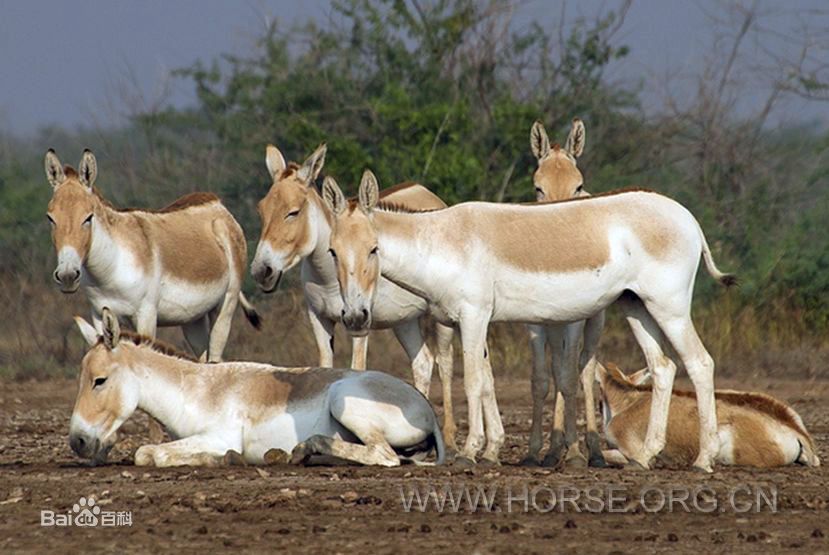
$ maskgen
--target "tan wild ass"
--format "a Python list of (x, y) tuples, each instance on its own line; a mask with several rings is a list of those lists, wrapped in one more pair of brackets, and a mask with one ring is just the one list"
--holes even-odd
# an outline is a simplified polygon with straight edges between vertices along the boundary
[[(820, 465), (813, 440), (804, 425), (801, 418), (790, 406), (766, 394), (728, 390), (715, 390), (720, 450), (716, 455), (716, 462), (726, 465), (740, 465), (766, 468), (797, 463), (815, 467)], [(644, 384), (650, 379), (648, 368), (626, 376), (616, 365), (608, 364), (607, 369), (598, 363), (597, 379), (601, 387), (603, 417), (606, 437), (609, 445), (618, 449), (607, 453), (609, 459), (623, 464), (630, 455), (639, 452), (644, 442), (651, 404), (652, 387)], [(697, 405), (692, 392), (673, 390), (667, 425), (666, 443), (662, 455), (673, 464), (685, 465), (693, 461), (699, 451)]]
[(45, 171), (54, 192), (46, 213), (52, 227), (52, 238), (58, 260), (54, 276), (64, 293), (72, 293), (82, 287), (92, 306), (92, 318), (96, 329), (101, 329), (101, 310), (107, 305), (118, 317), (130, 320), (139, 334), (155, 337), (157, 326), (181, 326), (188, 344), (196, 355), (212, 362), (221, 360), (237, 303), (241, 304), (249, 321), (258, 328), (259, 317), (241, 292), (247, 256), (246, 244), (241, 227), (216, 196), (209, 193), (195, 193), (182, 197), (162, 210), (117, 209), (104, 199), (94, 186), (98, 164), (91, 151), (85, 149), (78, 171), (62, 165), (51, 148), (45, 155)]
[(118, 319), (107, 309), (103, 310), (102, 334), (81, 318), (75, 319), (90, 348), (82, 361), (78, 393), (70, 424), (70, 445), (78, 455), (103, 462), (117, 437), (117, 431), (136, 409), (141, 409), (163, 423), (175, 441), (158, 445), (144, 445), (135, 452), (136, 466), (219, 465), (229, 450), (238, 453), (247, 463), (262, 464), (269, 449), (293, 452), (293, 462), (301, 462), (315, 454), (331, 456), (364, 464), (399, 466), (402, 454), (415, 458), (436, 450), (438, 464), (444, 461), (444, 448), (436, 417), (430, 404), (415, 388), (385, 373), (324, 368), (281, 368), (259, 363), (240, 362), (211, 364), (210, 368), (147, 337), (119, 330)]
[[(358, 320), (367, 318), (368, 313), (346, 313), (338, 285), (335, 263), (329, 253), (329, 241), (334, 217), (320, 196), (314, 183), (325, 162), (326, 148), (323, 144), (300, 166), (294, 163), (287, 164), (281, 152), (273, 144), (266, 147), (266, 166), (272, 178), (272, 184), (267, 194), (257, 205), (262, 225), (261, 237), (251, 267), (251, 274), (265, 292), (275, 291), (283, 274), (301, 262), (301, 278), (309, 316), (319, 352), (319, 365), (323, 367), (333, 366), (334, 325), (344, 316)], [(382, 278), (378, 282), (369, 324), (352, 337), (352, 369), (366, 369), (367, 328), (376, 329), (391, 328), (411, 360), (415, 387), (427, 397), (435, 358), (421, 333), (420, 321), (426, 317), (427, 303), (422, 299)], [(450, 451), (456, 451), (455, 426), (451, 401), (452, 350), (453, 328), (436, 323), (437, 360), (443, 387), (444, 411), (444, 437)], [(398, 203), (414, 210), (440, 209), (446, 207), (445, 203), (423, 186), (415, 183), (404, 183), (379, 193), (384, 201)], [(361, 327), (363, 321), (350, 322)]]
[(646, 443), (633, 459), (645, 468), (663, 448), (675, 365), (663, 352), (663, 333), (677, 351), (694, 383), (700, 409), (700, 453), (694, 466), (709, 473), (719, 448), (713, 390), (714, 363), (696, 333), (690, 314), (693, 286), (701, 255), (711, 276), (725, 283), (734, 279), (717, 270), (699, 224), (683, 205), (651, 191), (626, 191), (550, 203), (527, 205), (469, 202), (436, 211), (414, 212), (380, 204), (377, 180), (368, 170), (360, 183), (359, 206), (349, 206), (334, 180), (326, 178), (323, 197), (331, 200), (336, 219), (331, 239), (345, 304), (356, 310), (371, 310), (370, 298), (381, 269), (372, 257), (381, 252), (383, 276), (430, 301), (430, 312), (441, 321), (458, 324), (463, 345), (464, 383), (469, 405), (469, 433), (462, 455), (472, 461), (487, 439), (483, 459), (496, 462), (504, 434), (496, 399), (492, 374), (484, 363), (486, 332), (491, 320), (537, 324), (568, 323), (590, 318), (623, 296), (627, 317), (655, 375), (653, 404)]
[[(533, 356), (532, 392), (533, 412), (528, 454), (521, 464), (538, 464), (538, 454), (542, 446), (543, 405), (550, 387), (550, 374), (546, 366), (546, 349), (548, 345), (552, 356), (554, 422), (549, 450), (541, 463), (545, 466), (555, 466), (566, 449), (568, 462), (583, 460), (578, 449), (575, 410), (564, 411), (567, 403), (575, 407), (577, 395), (579, 368), (585, 403), (586, 425), (585, 443), (588, 449), (588, 465), (596, 467), (605, 466), (596, 421), (593, 391), (595, 355), (604, 324), (604, 310), (586, 320), (565, 324), (547, 325), (528, 325)], [(551, 146), (543, 124), (535, 122), (531, 130), (531, 149), (539, 164), (533, 176), (537, 202), (565, 200), (589, 195), (583, 188), (583, 177), (575, 161), (583, 152), (585, 141), (585, 128), (581, 119), (575, 118), (563, 149), (558, 144)]]

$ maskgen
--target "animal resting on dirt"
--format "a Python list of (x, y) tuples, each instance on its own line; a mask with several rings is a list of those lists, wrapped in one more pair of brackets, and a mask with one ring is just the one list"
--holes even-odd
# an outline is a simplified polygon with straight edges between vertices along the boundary
[(402, 456), (416, 461), (434, 450), (439, 464), (444, 460), (444, 444), (435, 414), (426, 397), (405, 382), (382, 372), (316, 368), (281, 368), (259, 363), (242, 362), (207, 364), (198, 362), (150, 338), (120, 330), (116, 315), (104, 308), (101, 334), (80, 316), (75, 319), (90, 348), (82, 360), (78, 394), (70, 423), (69, 443), (77, 455), (103, 462), (115, 442), (117, 431), (136, 409), (141, 409), (160, 421), (176, 440), (165, 444), (141, 446), (135, 453), (135, 464), (162, 466), (191, 465), (219, 466), (231, 450), (253, 465), (265, 462), (266, 454), (273, 448), (292, 453), (292, 462), (303, 462), (315, 454), (370, 465), (399, 466)]
[[(814, 443), (798, 414), (786, 404), (766, 394), (726, 390), (716, 390), (716, 400), (720, 448), (715, 461), (725, 465), (740, 465), (764, 468), (793, 464), (799, 464), (816, 467), (820, 465)], [(624, 464), (630, 456), (639, 452), (645, 438), (651, 403), (652, 387), (645, 383), (651, 378), (646, 368), (628, 376), (612, 363), (606, 368), (598, 364), (598, 379), (602, 394), (602, 410), (607, 442), (617, 450), (605, 452), (606, 457), (613, 462)], [(699, 452), (697, 405), (692, 393), (674, 389), (670, 406), (665, 447), (661, 456), (672, 463), (681, 465), (690, 464)]]

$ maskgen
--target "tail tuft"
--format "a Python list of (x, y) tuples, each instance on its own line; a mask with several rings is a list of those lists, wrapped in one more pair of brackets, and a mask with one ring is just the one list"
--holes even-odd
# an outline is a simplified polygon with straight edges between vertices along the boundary
[(724, 287), (729, 288), (735, 286), (739, 286), (740, 282), (737, 276), (733, 274), (724, 274), (719, 277), (719, 281)]
[(262, 322), (261, 318), (255, 308), (247, 299), (241, 291), (239, 295), (240, 304), (247, 319), (252, 326), (257, 330), (261, 330)]

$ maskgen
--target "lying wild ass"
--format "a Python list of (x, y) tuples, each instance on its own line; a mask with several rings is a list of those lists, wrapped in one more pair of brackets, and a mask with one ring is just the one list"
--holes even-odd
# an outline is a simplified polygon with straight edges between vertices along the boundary
[(91, 151), (85, 149), (78, 171), (62, 165), (51, 148), (45, 156), (45, 170), (53, 191), (47, 214), (58, 259), (54, 277), (64, 293), (73, 293), (82, 287), (92, 306), (92, 318), (96, 329), (101, 329), (101, 311), (106, 305), (119, 317), (129, 319), (140, 334), (154, 337), (158, 326), (181, 326), (187, 341), (195, 354), (211, 362), (221, 360), (237, 303), (241, 303), (249, 322), (258, 327), (259, 317), (241, 292), (247, 256), (246, 244), (242, 229), (216, 196), (208, 193), (195, 193), (182, 197), (162, 210), (117, 209), (104, 199), (94, 186), (98, 165)]
[(116, 439), (117, 431), (136, 409), (141, 409), (163, 423), (175, 440), (169, 443), (142, 446), (135, 453), (136, 466), (220, 465), (229, 450), (239, 454), (247, 463), (262, 464), (271, 448), (293, 453), (294, 463), (318, 454), (370, 465), (395, 466), (400, 464), (400, 453), (417, 458), (435, 449), (438, 463), (443, 462), (444, 450), (441, 433), (431, 405), (418, 391), (401, 380), (380, 372), (362, 372), (324, 368), (283, 368), (248, 362), (220, 363), (207, 366), (147, 337), (119, 330), (118, 319), (107, 309), (103, 310), (102, 335), (82, 318), (75, 319), (90, 348), (82, 361), (78, 393), (70, 424), (70, 445), (78, 455), (103, 462)]
[[(266, 150), (266, 165), (272, 179), (272, 184), (266, 196), (259, 202), (258, 209), (262, 224), (261, 236), (251, 268), (251, 274), (265, 292), (276, 290), (282, 274), (301, 262), (301, 277), (309, 316), (319, 352), (319, 366), (333, 367), (334, 326), (345, 314), (336, 274), (337, 268), (329, 253), (329, 242), (334, 217), (321, 198), (314, 183), (324, 164), (326, 151), (325, 145), (320, 146), (302, 165), (288, 164), (276, 146), (269, 145)], [(349, 314), (361, 332), (352, 336), (352, 369), (366, 369), (367, 329), (382, 329), (391, 327), (412, 362), (413, 380), (416, 388), (427, 396), (435, 358), (421, 334), (420, 320), (425, 317), (427, 302), (385, 279), (378, 280), (369, 322), (369, 312)], [(456, 450), (454, 421), (451, 400), (452, 348), (453, 329), (436, 323), (437, 360), (443, 385), (444, 413), (444, 437), (450, 450)], [(414, 210), (442, 209), (446, 206), (438, 197), (420, 184), (404, 183), (381, 192), (384, 201), (398, 203)]]
[(694, 466), (709, 472), (719, 448), (713, 390), (714, 363), (696, 333), (690, 315), (692, 288), (701, 255), (710, 274), (724, 283), (734, 279), (717, 270), (699, 224), (683, 205), (651, 191), (624, 191), (551, 203), (524, 205), (470, 202), (435, 211), (418, 212), (380, 203), (376, 177), (368, 170), (361, 181), (358, 205), (347, 203), (334, 179), (326, 178), (323, 196), (337, 215), (330, 242), (347, 311), (368, 311), (381, 268), (375, 257), (380, 252), (383, 276), (429, 301), (431, 314), (442, 321), (459, 325), (463, 347), (464, 381), (469, 407), (469, 433), (462, 455), (473, 460), (487, 438), (483, 459), (496, 462), (504, 437), (491, 371), (485, 364), (485, 341), (489, 321), (505, 321), (541, 324), (576, 322), (593, 316), (623, 296), (629, 320), (656, 380), (647, 440), (633, 459), (646, 468), (664, 446), (668, 407), (676, 367), (663, 352), (663, 332), (682, 359), (694, 383), (700, 408), (700, 453)]
[[(741, 465), (765, 468), (797, 463), (809, 466), (819, 466), (820, 462), (812, 439), (798, 414), (784, 403), (765, 394), (727, 390), (715, 390), (720, 449), (716, 455), (716, 462), (726, 465)], [(606, 453), (609, 459), (623, 464), (629, 456), (640, 451), (644, 442), (651, 404), (652, 387), (643, 383), (649, 380), (648, 368), (628, 376), (612, 363), (605, 368), (599, 364), (597, 377), (602, 391), (602, 410), (606, 437), (609, 445), (619, 450)], [(665, 448), (661, 455), (675, 464), (689, 464), (699, 453), (697, 410), (697, 404), (691, 392), (674, 390), (669, 410)]]
[[(549, 346), (552, 357), (554, 411), (555, 415), (550, 449), (542, 461), (545, 466), (557, 465), (563, 451), (568, 447), (567, 460), (572, 462), (582, 458), (578, 450), (575, 411), (564, 411), (566, 403), (575, 408), (578, 384), (578, 369), (581, 368), (581, 381), (584, 393), (586, 421), (586, 433), (585, 442), (588, 449), (588, 465), (593, 466), (605, 466), (597, 427), (593, 391), (595, 355), (604, 323), (604, 310), (586, 320), (566, 324), (546, 325), (528, 325), (533, 356), (532, 392), (533, 412), (528, 454), (521, 464), (537, 464), (542, 442), (543, 405), (550, 387), (550, 375), (546, 367), (546, 347)], [(558, 144), (551, 146), (546, 132), (541, 122), (535, 122), (531, 130), (531, 149), (538, 162), (538, 168), (534, 174), (534, 183), (537, 202), (565, 200), (589, 195), (583, 188), (583, 177), (575, 161), (583, 152), (585, 141), (585, 128), (582, 120), (575, 118), (563, 150)]]

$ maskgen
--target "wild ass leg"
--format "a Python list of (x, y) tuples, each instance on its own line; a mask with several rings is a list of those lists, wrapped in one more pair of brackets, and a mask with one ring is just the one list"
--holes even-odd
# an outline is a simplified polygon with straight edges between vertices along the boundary
[(486, 342), (484, 348), (482, 400), (482, 404), (487, 442), (486, 448), (482, 456), (482, 460), (492, 463), (499, 464), (499, 452), (505, 440), (505, 435), (495, 392), (494, 379), (491, 363), (490, 351)]
[(218, 466), (223, 464), (224, 456), (227, 451), (232, 449), (241, 452), (241, 443), (235, 444), (209, 436), (201, 436), (197, 435), (158, 445), (144, 445), (137, 450), (135, 456), (135, 466), (152, 466), (163, 467), (189, 465), (196, 466)]
[(229, 336), (233, 316), (238, 305), (239, 291), (239, 287), (229, 287), (225, 295), (221, 306), (215, 316), (210, 333), (209, 344), (207, 362), (220, 362)]
[(206, 361), (208, 353), (210, 333), (208, 320), (210, 318), (206, 315), (190, 323), (181, 326), (185, 339), (194, 355), (202, 361)]
[(468, 462), (474, 463), (477, 455), (484, 443), (484, 421), (482, 400), (484, 372), (484, 352), (486, 348), (486, 335), (488, 320), (476, 314), (463, 317), (460, 322), (461, 337), (463, 350), (464, 378), (464, 387), (468, 404), (468, 435), (460, 457)]
[(292, 450), (291, 464), (302, 464), (308, 461), (312, 456), (317, 455), (327, 456), (354, 462), (365, 465), (373, 465), (391, 467), (400, 465), (400, 459), (382, 435), (378, 434), (362, 439), (364, 445), (349, 442), (321, 435), (315, 435), (300, 443)]
[(581, 381), (584, 394), (585, 404), (586, 430), (585, 442), (588, 450), (588, 467), (602, 467), (606, 466), (601, 447), (601, 443), (596, 420), (596, 406), (594, 396), (594, 384), (597, 359), (596, 354), (599, 340), (603, 330), (605, 319), (605, 312), (603, 311), (585, 321), (583, 336), (584, 340), (579, 366), (581, 370)]
[(539, 325), (527, 325), (529, 334), (533, 360), (533, 367), (531, 383), (532, 399), (533, 403), (531, 427), (528, 452), (526, 457), (521, 461), (521, 465), (532, 466), (540, 464), (539, 455), (543, 442), (542, 435), (544, 403), (548, 395), (551, 375), (546, 362), (546, 346), (547, 342), (545, 328)]
[(638, 298), (623, 297), (620, 302), (632, 331), (644, 354), (648, 365), (653, 374), (653, 387), (652, 402), (646, 441), (640, 452), (628, 452), (624, 453), (632, 462), (644, 468), (649, 468), (651, 460), (664, 448), (668, 413), (672, 387), (676, 367), (672, 360), (664, 354), (664, 337), (659, 326)]
[[(140, 334), (153, 338), (156, 336), (157, 324), (157, 307), (153, 304), (147, 303), (141, 306), (136, 314), (132, 318), (135, 329)], [(154, 443), (159, 443), (163, 441), (166, 436), (162, 425), (149, 414), (149, 421), (148, 430), (150, 441)]]
[(314, 312), (309, 305), (308, 314), (319, 353), (319, 363), (320, 367), (333, 367), (334, 348), (334, 332), (335, 322), (321, 317)]
[(406, 352), (412, 364), (413, 380), (415, 388), (428, 398), (434, 362), (434, 358), (422, 335), (418, 318), (404, 322), (393, 328), (394, 333)]
[(367, 363), (368, 335), (361, 336), (352, 336), (352, 357), (351, 368), (359, 370), (365, 370)]
[[(714, 362), (702, 343), (694, 327), (689, 315), (668, 319), (658, 319), (663, 331), (682, 360), (695, 388), (699, 414), (700, 434), (700, 451), (693, 467), (704, 472), (712, 472), (714, 461), (719, 451), (719, 437), (717, 431), (716, 409), (713, 380), (714, 370)], [(649, 441), (651, 420), (645, 443), (646, 455), (650, 446)], [(667, 410), (662, 417), (667, 420)], [(668, 388), (670, 396), (672, 382)]]
[(453, 363), (453, 346), (454, 328), (435, 321), (435, 329), (437, 349), (437, 362), (441, 380), (443, 401), (443, 432), (447, 455), (447, 460), (453, 460), (458, 450), (456, 438), (457, 427), (454, 418), (452, 395)]
[(563, 399), (563, 431), (561, 421), (557, 417), (552, 431), (550, 449), (543, 461), (543, 466), (555, 466), (566, 452), (569, 458), (581, 458), (577, 443), (578, 438), (576, 425), (577, 409), (578, 376), (576, 367), (577, 363), (579, 343), (582, 332), (582, 324), (578, 322), (573, 324), (547, 327), (547, 337), (551, 350), (553, 362), (552, 366), (556, 387), (560, 395), (556, 400), (556, 412), (558, 416)]

